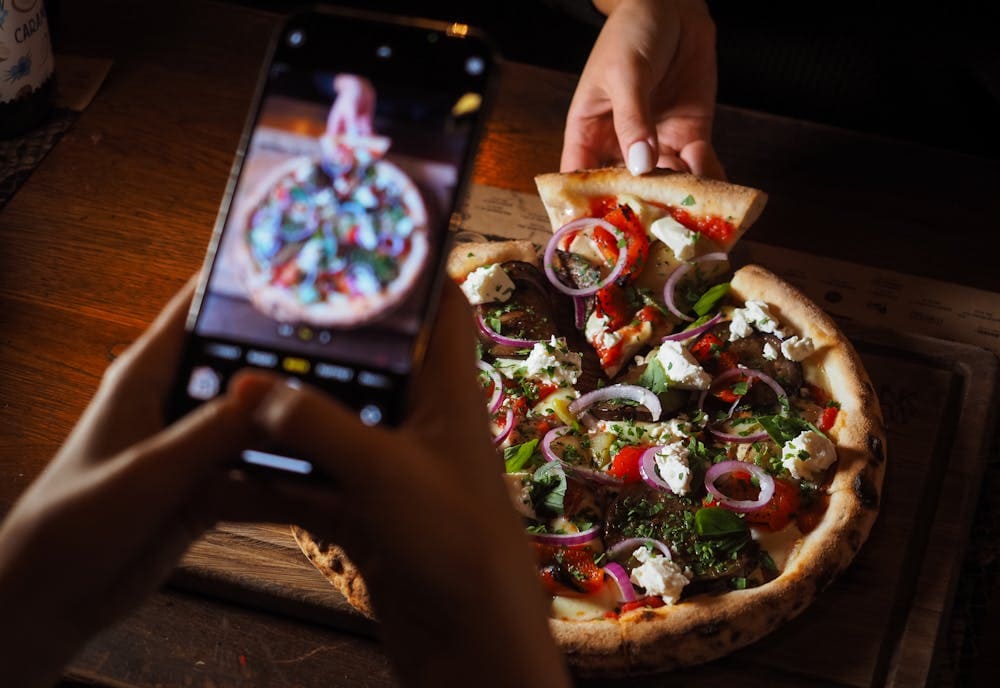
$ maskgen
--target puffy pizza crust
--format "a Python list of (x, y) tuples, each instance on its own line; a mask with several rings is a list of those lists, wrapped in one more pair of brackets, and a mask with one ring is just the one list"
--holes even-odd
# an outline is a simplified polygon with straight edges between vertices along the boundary
[(500, 242), (465, 242), (455, 245), (449, 254), (446, 265), (447, 274), (454, 280), (462, 280), (479, 267), (515, 260), (527, 262), (541, 269), (541, 263), (538, 257), (538, 251), (530, 241), (520, 240), (511, 240)]
[(358, 570), (339, 546), (317, 538), (307, 531), (297, 526), (291, 526), (291, 532), (296, 542), (311, 563), (347, 600), (355, 608), (370, 618), (375, 618), (367, 588)]
[[(551, 173), (535, 176), (536, 185), (554, 231), (573, 219), (590, 215), (590, 199), (628, 194), (643, 200), (670, 206), (682, 206), (694, 216), (722, 216), (736, 228), (731, 238), (720, 246), (721, 250), (728, 251), (759, 216), (768, 200), (764, 192), (751, 188), (664, 169), (657, 169), (645, 175), (634, 176), (626, 169), (619, 166), (566, 173)], [(695, 200), (692, 205), (682, 205), (689, 196)]]

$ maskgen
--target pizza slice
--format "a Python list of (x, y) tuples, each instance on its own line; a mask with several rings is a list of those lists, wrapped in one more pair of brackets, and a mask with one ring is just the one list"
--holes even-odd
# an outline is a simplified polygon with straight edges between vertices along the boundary
[[(576, 299), (577, 325), (597, 353), (607, 378), (614, 379), (638, 351), (685, 320), (694, 319), (690, 312), (711, 285), (707, 282), (726, 268), (725, 261), (730, 249), (762, 212), (767, 195), (755, 189), (664, 170), (638, 177), (619, 167), (539, 176), (535, 180), (555, 234), (546, 256), (546, 271), (555, 287)], [(677, 270), (690, 261), (695, 269)]]

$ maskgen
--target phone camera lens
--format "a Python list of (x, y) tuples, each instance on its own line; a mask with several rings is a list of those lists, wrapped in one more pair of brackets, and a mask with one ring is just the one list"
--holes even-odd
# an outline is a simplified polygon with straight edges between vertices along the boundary
[(392, 55), (392, 48), (388, 45), (379, 45), (376, 50), (376, 57), (383, 59), (389, 59)]
[(292, 30), (288, 35), (287, 40), (288, 44), (292, 47), (300, 47), (305, 41), (305, 36), (303, 31), (299, 30)]
[(465, 66), (467, 73), (474, 76), (482, 74), (484, 67), (484, 62), (481, 57), (474, 56), (468, 58), (465, 63)]

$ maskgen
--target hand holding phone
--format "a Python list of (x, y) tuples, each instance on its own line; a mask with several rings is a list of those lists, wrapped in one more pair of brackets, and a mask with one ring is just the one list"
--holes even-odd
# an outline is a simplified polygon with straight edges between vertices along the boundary
[[(426, 343), (428, 318), (442, 279), (441, 265), (452, 212), (467, 175), (491, 86), (494, 60), (490, 46), (469, 27), (422, 22), (397, 23), (365, 16), (313, 12), (292, 18), (279, 32), (261, 75), (258, 90), (230, 178), (188, 324), (190, 335), (170, 408), (175, 417), (218, 395), (238, 369), (253, 368), (275, 371), (319, 387), (356, 410), (366, 424), (398, 424), (405, 414), (411, 375), (420, 363)], [(308, 472), (310, 466), (264, 452), (248, 452), (246, 461), (274, 464), (293, 472)]]

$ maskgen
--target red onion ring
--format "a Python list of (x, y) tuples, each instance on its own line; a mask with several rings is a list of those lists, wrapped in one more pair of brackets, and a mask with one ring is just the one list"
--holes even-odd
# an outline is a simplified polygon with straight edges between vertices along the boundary
[(672, 554), (669, 548), (664, 542), (650, 538), (627, 538), (617, 543), (607, 551), (608, 556), (612, 558), (617, 558), (627, 551), (630, 555), (640, 546), (647, 545), (651, 546), (659, 551), (667, 558), (672, 560)]
[[(732, 460), (715, 464), (706, 471), (704, 482), (707, 490), (723, 507), (735, 512), (747, 513), (758, 510), (767, 504), (773, 496), (775, 491), (774, 478), (761, 468), (751, 463)], [(715, 481), (720, 477), (738, 471), (748, 472), (758, 480), (760, 491), (756, 500), (735, 500), (725, 495), (715, 487)]]
[(718, 312), (715, 316), (701, 326), (669, 335), (663, 337), (661, 341), (684, 341), (700, 335), (710, 329), (722, 319), (722, 314)]
[(637, 594), (630, 580), (630, 576), (622, 566), (616, 562), (612, 562), (602, 567), (606, 574), (612, 579), (619, 591), (619, 601), (624, 602), (631, 602), (637, 600)]
[(596, 226), (611, 232), (620, 243), (628, 240), (623, 232), (605, 220), (596, 218), (580, 218), (565, 225), (555, 232), (546, 246), (543, 257), (543, 267), (546, 275), (554, 287), (565, 294), (576, 297), (592, 295), (604, 287), (612, 283), (623, 271), (627, 258), (628, 251), (619, 249), (617, 262), (606, 278), (596, 285), (580, 289), (566, 286), (556, 275), (552, 266), (554, 255), (560, 240), (570, 232), (581, 230)]
[(554, 452), (551, 445), (555, 440), (572, 431), (572, 427), (563, 425), (552, 429), (546, 433), (540, 444), (542, 453), (547, 461), (560, 463), (568, 471), (579, 478), (606, 485), (621, 485), (622, 481), (617, 478), (599, 470), (582, 467), (567, 462)]
[(502, 402), (503, 394), (503, 390), (502, 377), (496, 369), (491, 365), (481, 360), (477, 361), (477, 367), (488, 374), (493, 384), (493, 391), (491, 396), (487, 403), (488, 412), (491, 416), (497, 413)]
[(577, 296), (573, 298), (574, 308), (574, 321), (575, 327), (579, 330), (583, 330), (586, 325), (586, 301), (584, 297)]
[(678, 282), (690, 269), (692, 265), (709, 260), (728, 261), (728, 254), (721, 252), (711, 252), (695, 258), (678, 266), (669, 276), (664, 286), (663, 297), (666, 307), (676, 316), (685, 321), (692, 321), (695, 319), (682, 313), (676, 306), (674, 302), (674, 298), (675, 288)]
[(530, 539), (540, 544), (570, 547), (576, 547), (587, 543), (593, 540), (597, 537), (599, 530), (599, 526), (595, 525), (588, 529), (577, 533), (566, 534), (550, 533), (529, 533)]
[(532, 340), (513, 338), (504, 336), (496, 332), (487, 325), (480, 309), (476, 308), (476, 319), (478, 328), (486, 337), (500, 345), (518, 348), (532, 348), (534, 344), (543, 340)]
[(499, 433), (494, 436), (493, 441), (494, 444), (500, 444), (510, 435), (515, 423), (515, 415), (512, 408), (507, 408), (506, 415), (503, 427), (500, 429)]
[(635, 385), (617, 384), (595, 390), (581, 396), (569, 405), (568, 410), (577, 416), (595, 403), (616, 399), (627, 399), (641, 404), (648, 409), (654, 422), (659, 420), (662, 413), (662, 407), (658, 397), (646, 388)]
[(768, 438), (768, 433), (764, 431), (753, 433), (746, 435), (742, 435), (726, 432), (713, 427), (708, 427), (709, 431), (718, 438), (724, 441), (740, 444), (747, 444), (764, 440)]
[[(698, 405), (699, 410), (703, 410), (707, 395), (713, 390), (735, 378), (742, 377), (759, 379), (770, 387), (780, 399), (787, 398), (787, 394), (778, 382), (763, 372), (748, 368), (734, 368), (723, 372), (715, 378), (707, 390), (703, 390), (699, 398)], [(735, 443), (751, 443), (767, 439), (769, 434), (765, 431), (745, 435), (739, 435), (725, 432), (716, 428), (709, 426), (709, 431), (719, 439)], [(730, 407), (726, 420), (731, 417), (739, 400)]]
[(640, 458), (639, 467), (640, 475), (645, 483), (655, 489), (673, 494), (674, 492), (667, 482), (662, 479), (658, 473), (655, 461), (656, 454), (665, 449), (664, 445), (649, 447)]

